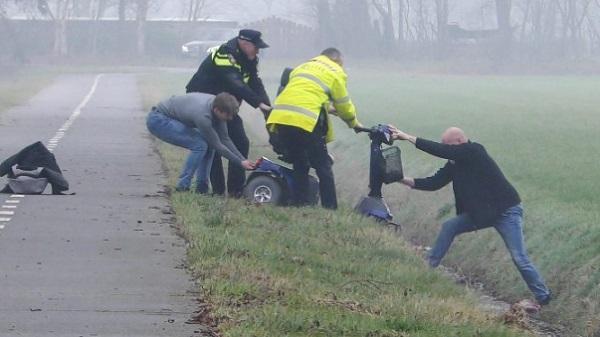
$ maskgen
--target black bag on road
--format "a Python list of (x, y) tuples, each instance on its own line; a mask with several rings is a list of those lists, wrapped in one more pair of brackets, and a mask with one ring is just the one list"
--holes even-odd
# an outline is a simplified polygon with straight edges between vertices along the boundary
[(52, 186), (52, 194), (60, 194), (69, 189), (69, 185), (56, 161), (55, 156), (39, 141), (26, 147), (0, 164), (0, 177), (8, 176), (9, 182), (0, 192), (1, 193), (41, 194), (45, 187), (44, 180)]

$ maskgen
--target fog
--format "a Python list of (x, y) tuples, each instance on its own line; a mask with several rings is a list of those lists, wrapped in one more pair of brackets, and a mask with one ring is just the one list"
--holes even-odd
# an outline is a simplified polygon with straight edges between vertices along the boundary
[(594, 0), (306, 0), (243, 0), (239, 1), (219, 0), (0, 0), (0, 63), (17, 64), (72, 61), (99, 63), (103, 61), (132, 63), (132, 55), (138, 63), (157, 62), (176, 64), (182, 56), (182, 45), (190, 41), (227, 40), (238, 28), (259, 28), (273, 47), (267, 52), (269, 57), (301, 58), (311, 55), (328, 46), (337, 46), (350, 58), (423, 66), (429, 63), (460, 64), (454, 70), (474, 72), (540, 68), (546, 71), (560, 71), (595, 72), (600, 55), (600, 1)]

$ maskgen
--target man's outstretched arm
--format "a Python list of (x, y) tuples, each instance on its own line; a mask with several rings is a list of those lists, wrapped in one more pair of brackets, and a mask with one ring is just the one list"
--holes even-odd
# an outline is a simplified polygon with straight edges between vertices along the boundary
[(452, 171), (452, 164), (448, 162), (445, 166), (441, 168), (433, 175), (429, 177), (425, 178), (414, 178), (406, 177), (402, 179), (401, 183), (414, 189), (426, 191), (433, 191), (438, 190), (445, 186), (453, 180)]
[(414, 136), (402, 131), (390, 125), (393, 139), (400, 140), (405, 140), (414, 144), (417, 148), (434, 156), (451, 160), (461, 159), (468, 155), (468, 149), (469, 151), (468, 143), (456, 145), (443, 144)]

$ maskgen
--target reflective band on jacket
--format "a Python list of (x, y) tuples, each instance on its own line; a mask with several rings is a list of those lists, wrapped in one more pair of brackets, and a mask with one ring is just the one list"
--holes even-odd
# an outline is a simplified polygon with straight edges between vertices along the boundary
[(230, 58), (231, 56), (228, 54), (220, 54), (217, 49), (212, 51), (212, 58), (215, 65), (220, 66), (231, 66), (236, 68), (241, 71), (241, 66), (238, 64), (233, 62)]
[(337, 72), (337, 69), (336, 69), (329, 64), (326, 63), (322, 61), (317, 59), (314, 59), (310, 61), (316, 62), (326, 67), (333, 72)]
[(274, 110), (286, 110), (299, 113), (307, 116), (313, 118), (318, 117), (319, 114), (312, 111), (304, 108), (291, 105), (283, 104), (276, 105), (272, 106)]
[(350, 98), (349, 96), (345, 96), (345, 97), (335, 100), (334, 103), (339, 104), (347, 103), (350, 102)]
[(331, 94), (331, 89), (322, 81), (317, 77), (311, 74), (302, 73), (292, 76), (295, 77), (301, 77), (309, 80), (314, 82), (320, 86), (325, 92), (329, 97)]

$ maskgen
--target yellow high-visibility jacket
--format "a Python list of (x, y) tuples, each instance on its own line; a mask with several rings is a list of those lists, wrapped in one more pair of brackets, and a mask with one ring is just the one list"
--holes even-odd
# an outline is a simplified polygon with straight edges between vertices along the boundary
[[(318, 122), (319, 114), (322, 108), (328, 109), (330, 102), (334, 105), (336, 112), (330, 111), (329, 113), (337, 115), (351, 128), (359, 124), (356, 115), (356, 109), (348, 94), (347, 87), (347, 75), (341, 66), (334, 62), (326, 56), (318, 56), (298, 66), (291, 72), (288, 84), (275, 101), (272, 110), (266, 123), (270, 130), (276, 131), (276, 125), (285, 125), (297, 127), (310, 132), (314, 130)], [(328, 143), (333, 140), (333, 129), (328, 115), (328, 133), (326, 138)]]

